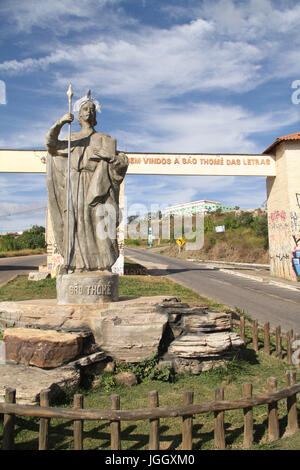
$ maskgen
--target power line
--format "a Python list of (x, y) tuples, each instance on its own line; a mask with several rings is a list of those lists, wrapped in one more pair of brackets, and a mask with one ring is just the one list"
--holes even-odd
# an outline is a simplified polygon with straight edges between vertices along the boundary
[(38, 208), (32, 209), (10, 213), (0, 215), (0, 218), (4, 218), (13, 216), (18, 215), (22, 215), (28, 213), (34, 213), (39, 212), (43, 210), (47, 209), (47, 206), (43, 206)]

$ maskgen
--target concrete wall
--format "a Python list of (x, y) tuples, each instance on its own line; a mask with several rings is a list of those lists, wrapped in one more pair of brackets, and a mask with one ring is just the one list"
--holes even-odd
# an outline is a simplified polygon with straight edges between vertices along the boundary
[(279, 144), (276, 148), (276, 177), (267, 177), (268, 216), (270, 261), (271, 274), (286, 279), (293, 280), (297, 280), (296, 270), (293, 263), (297, 263), (297, 248), (300, 254), (300, 142), (288, 141)]

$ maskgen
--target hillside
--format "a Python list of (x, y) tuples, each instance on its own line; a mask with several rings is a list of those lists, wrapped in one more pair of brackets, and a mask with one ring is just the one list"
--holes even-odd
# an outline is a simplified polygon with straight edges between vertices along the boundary
[[(188, 257), (198, 259), (217, 260), (265, 264), (269, 264), (268, 236), (267, 213), (258, 210), (256, 213), (241, 211), (225, 213), (216, 212), (205, 216), (204, 221), (204, 247), (200, 250), (186, 250), (185, 244), (180, 250), (173, 235), (173, 226), (171, 217), (171, 235), (170, 240), (154, 240), (153, 245), (155, 247), (161, 246), (161, 253), (172, 256), (184, 258)], [(147, 240), (126, 240), (126, 245), (147, 246)], [(216, 233), (215, 227), (225, 225), (225, 232)], [(195, 224), (195, 217), (193, 217), (193, 224)]]

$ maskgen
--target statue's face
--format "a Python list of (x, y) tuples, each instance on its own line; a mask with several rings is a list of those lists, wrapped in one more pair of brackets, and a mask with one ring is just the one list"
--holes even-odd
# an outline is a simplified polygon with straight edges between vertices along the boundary
[(95, 122), (96, 113), (95, 106), (92, 102), (86, 102), (81, 106), (80, 111), (79, 113), (82, 120), (88, 122), (92, 124)]

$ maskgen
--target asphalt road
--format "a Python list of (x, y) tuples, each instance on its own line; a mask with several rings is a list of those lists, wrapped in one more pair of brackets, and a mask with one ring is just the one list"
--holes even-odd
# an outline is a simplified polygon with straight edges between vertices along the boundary
[(211, 269), (203, 264), (168, 257), (144, 250), (125, 247), (125, 255), (134, 259), (152, 270), (151, 275), (163, 275), (196, 291), (202, 295), (231, 308), (239, 308), (253, 318), (263, 323), (270, 322), (271, 327), (281, 326), (283, 331), (293, 329), (295, 334), (300, 334), (300, 292), (295, 291), (257, 281), (239, 277), (228, 273), (222, 272), (217, 269)]
[(38, 266), (46, 263), (46, 255), (34, 255), (30, 256), (26, 256), (5, 258), (0, 258), (0, 285), (10, 279), (14, 276), (18, 274), (27, 274), (30, 272), (38, 269)]

